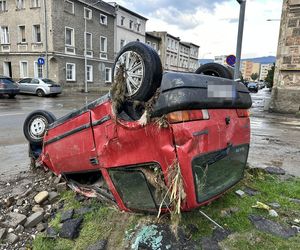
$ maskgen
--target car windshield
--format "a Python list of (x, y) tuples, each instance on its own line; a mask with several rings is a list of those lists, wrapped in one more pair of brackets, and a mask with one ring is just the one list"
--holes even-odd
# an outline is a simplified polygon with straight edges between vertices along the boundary
[(15, 83), (9, 78), (0, 78), (0, 83), (3, 83), (8, 84)]
[(49, 79), (42, 79), (43, 82), (46, 83), (52, 84), (55, 83), (55, 82)]

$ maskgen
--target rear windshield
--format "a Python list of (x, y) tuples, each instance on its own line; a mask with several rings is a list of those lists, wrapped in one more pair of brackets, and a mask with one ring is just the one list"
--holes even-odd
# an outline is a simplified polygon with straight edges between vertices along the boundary
[(9, 78), (0, 78), (0, 83), (10, 84), (15, 83)]
[(49, 79), (43, 79), (41, 80), (45, 83), (55, 83), (55, 82)]

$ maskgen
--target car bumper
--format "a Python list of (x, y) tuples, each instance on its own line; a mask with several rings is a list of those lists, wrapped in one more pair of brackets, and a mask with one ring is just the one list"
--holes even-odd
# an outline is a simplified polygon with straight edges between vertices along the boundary
[(21, 91), (19, 89), (0, 89), (0, 94), (17, 94)]

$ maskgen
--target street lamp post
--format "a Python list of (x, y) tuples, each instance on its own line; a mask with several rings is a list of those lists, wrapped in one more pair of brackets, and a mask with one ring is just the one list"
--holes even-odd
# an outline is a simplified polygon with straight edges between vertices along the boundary
[[(87, 41), (86, 37), (87, 29), (87, 19), (85, 15), (85, 11), (84, 13), (84, 63), (85, 71), (84, 69), (85, 75), (85, 87), (84, 92), (87, 93), (88, 93), (87, 75)], [(91, 4), (85, 4), (89, 7), (92, 7), (99, 3), (100, 2), (102, 1), (100, 0), (96, 2), (90, 5)]]
[(234, 80), (238, 79), (239, 78), (240, 66), (241, 56), (242, 44), (243, 32), (244, 26), (245, 12), (246, 4), (246, 0), (237, 0), (237, 1), (240, 5), (239, 25), (238, 30), (237, 42), (236, 53), (236, 61), (234, 75)]

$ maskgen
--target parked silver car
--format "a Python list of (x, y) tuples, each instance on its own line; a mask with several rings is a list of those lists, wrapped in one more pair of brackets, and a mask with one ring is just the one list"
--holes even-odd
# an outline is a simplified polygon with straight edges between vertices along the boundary
[(46, 96), (47, 95), (56, 96), (62, 92), (62, 89), (60, 85), (49, 79), (43, 78), (24, 78), (18, 82), (20, 90), (20, 93), (26, 93), (35, 94), (40, 97)]

